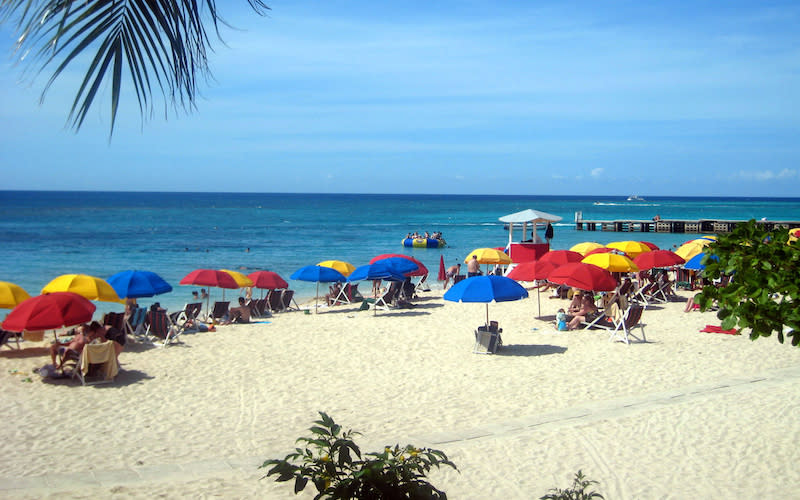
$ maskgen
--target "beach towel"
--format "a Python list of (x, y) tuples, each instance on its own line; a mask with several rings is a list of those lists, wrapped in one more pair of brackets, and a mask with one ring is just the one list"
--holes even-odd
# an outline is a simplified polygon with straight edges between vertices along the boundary
[(719, 333), (727, 334), (732, 335), (739, 335), (738, 330), (734, 329), (725, 330), (721, 328), (721, 326), (710, 325), (706, 325), (705, 328), (701, 329), (700, 332)]

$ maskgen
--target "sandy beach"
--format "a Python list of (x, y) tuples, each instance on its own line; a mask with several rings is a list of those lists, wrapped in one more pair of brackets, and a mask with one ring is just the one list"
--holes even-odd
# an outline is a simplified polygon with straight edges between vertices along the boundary
[[(683, 301), (648, 307), (643, 316), (648, 343), (610, 343), (607, 331), (556, 332), (552, 322), (537, 320), (537, 293), (522, 301), (489, 305), (490, 318), (501, 323), (505, 346), (497, 355), (473, 355), (473, 329), (484, 321), (485, 305), (443, 302), (438, 284), (410, 309), (373, 312), (347, 306), (320, 309), (320, 314), (281, 313), (256, 324), (219, 327), (217, 332), (182, 335), (181, 344), (162, 348), (133, 343), (121, 356), (122, 370), (113, 385), (82, 387), (73, 382), (45, 382), (30, 370), (46, 363), (46, 343), (27, 343), (20, 353), (3, 349), (0, 361), (6, 431), (0, 456), (0, 496), (15, 498), (162, 497), (293, 498), (292, 485), (261, 479), (257, 465), (267, 458), (283, 458), (322, 410), (343, 426), (363, 433), (357, 442), (368, 452), (396, 443), (439, 448), (460, 468), (431, 474), (432, 482), (453, 498), (538, 498), (554, 487), (567, 487), (580, 468), (608, 499), (679, 498), (787, 498), (800, 488), (800, 471), (793, 465), (800, 460), (800, 424), (791, 418), (800, 410), (800, 350), (768, 338), (752, 342), (748, 337), (698, 332), (707, 324), (719, 325), (714, 313), (683, 313)], [(542, 315), (551, 316), (567, 302), (541, 298)], [(299, 498), (313, 498), (311, 485)]]

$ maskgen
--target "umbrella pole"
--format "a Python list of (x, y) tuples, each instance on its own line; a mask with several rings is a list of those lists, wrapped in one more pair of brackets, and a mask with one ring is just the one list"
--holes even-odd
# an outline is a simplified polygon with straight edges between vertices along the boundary
[(319, 287), (319, 282), (317, 282), (316, 290), (315, 303), (315, 314), (319, 313), (318, 312), (318, 305)]
[(540, 294), (540, 290), (537, 286), (537, 297), (538, 313), (538, 317), (541, 318), (541, 307)]
[(485, 325), (488, 332), (489, 327), (489, 323), (488, 306), (488, 301), (486, 304), (486, 323)]

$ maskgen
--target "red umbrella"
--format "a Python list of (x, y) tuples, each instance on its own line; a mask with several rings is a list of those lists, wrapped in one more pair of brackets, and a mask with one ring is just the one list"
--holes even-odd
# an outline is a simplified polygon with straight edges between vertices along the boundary
[(54, 292), (30, 298), (22, 302), (10, 312), (2, 324), (3, 329), (15, 332), (44, 330), (72, 326), (91, 321), (96, 306), (89, 300), (73, 292)]
[(439, 268), (437, 279), (439, 281), (444, 281), (447, 279), (445, 266), (444, 262), (443, 255), (440, 255), (440, 259)]
[(393, 254), (384, 254), (373, 257), (369, 262), (369, 264), (372, 264), (379, 260), (389, 258), (401, 258), (409, 260), (417, 265), (418, 269), (404, 274), (407, 276), (421, 276), (428, 275), (429, 272), (426, 266), (416, 258), (407, 255), (401, 254)]
[(659, 247), (653, 243), (646, 241), (641, 241), (639, 242), (647, 246), (652, 250), (659, 250)]
[(191, 285), (215, 287), (234, 289), (239, 288), (239, 286), (230, 274), (220, 270), (206, 269), (197, 269), (184, 277), (179, 283), (182, 285)]
[(560, 266), (554, 270), (548, 275), (547, 279), (552, 282), (562, 284), (587, 291), (611, 291), (615, 289), (617, 284), (611, 273), (597, 266), (581, 262), (572, 262)]
[(641, 254), (634, 259), (633, 260), (640, 270), (646, 270), (654, 268), (664, 268), (682, 264), (686, 262), (682, 257), (671, 251), (667, 250), (654, 250), (652, 251)]
[(557, 265), (560, 265), (572, 262), (580, 262), (584, 256), (580, 253), (568, 250), (553, 250), (545, 253), (539, 260), (541, 262), (551, 262)]
[(520, 263), (505, 276), (520, 281), (530, 281), (546, 279), (548, 274), (559, 266), (558, 264), (551, 262), (539, 260), (540, 261), (529, 261)]
[(288, 283), (280, 276), (276, 273), (271, 271), (255, 271), (247, 276), (253, 281), (256, 288), (265, 289), (279, 289), (288, 288)]

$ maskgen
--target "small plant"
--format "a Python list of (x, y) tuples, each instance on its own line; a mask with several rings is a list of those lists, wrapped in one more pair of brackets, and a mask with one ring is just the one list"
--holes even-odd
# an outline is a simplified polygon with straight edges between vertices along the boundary
[(275, 475), (278, 482), (294, 480), (294, 490), (296, 494), (303, 490), (310, 480), (319, 493), (313, 498), (348, 499), (447, 499), (446, 494), (429, 483), (426, 477), (431, 468), (446, 465), (458, 470), (454, 463), (450, 462), (444, 452), (427, 448), (420, 449), (410, 445), (387, 447), (380, 453), (366, 453), (363, 460), (360, 449), (351, 438), (359, 433), (350, 430), (345, 431), (324, 412), (319, 412), (321, 419), (314, 421), (315, 425), (309, 428), (313, 437), (299, 437), (296, 442), (306, 445), (295, 449), (282, 460), (273, 459), (265, 461), (259, 468), (270, 468), (263, 478)]
[(581, 470), (576, 473), (571, 489), (562, 490), (557, 488), (551, 489), (551, 493), (541, 497), (540, 500), (578, 500), (605, 499), (600, 493), (593, 491), (585, 491), (593, 484), (600, 484), (596, 481), (586, 479)]

